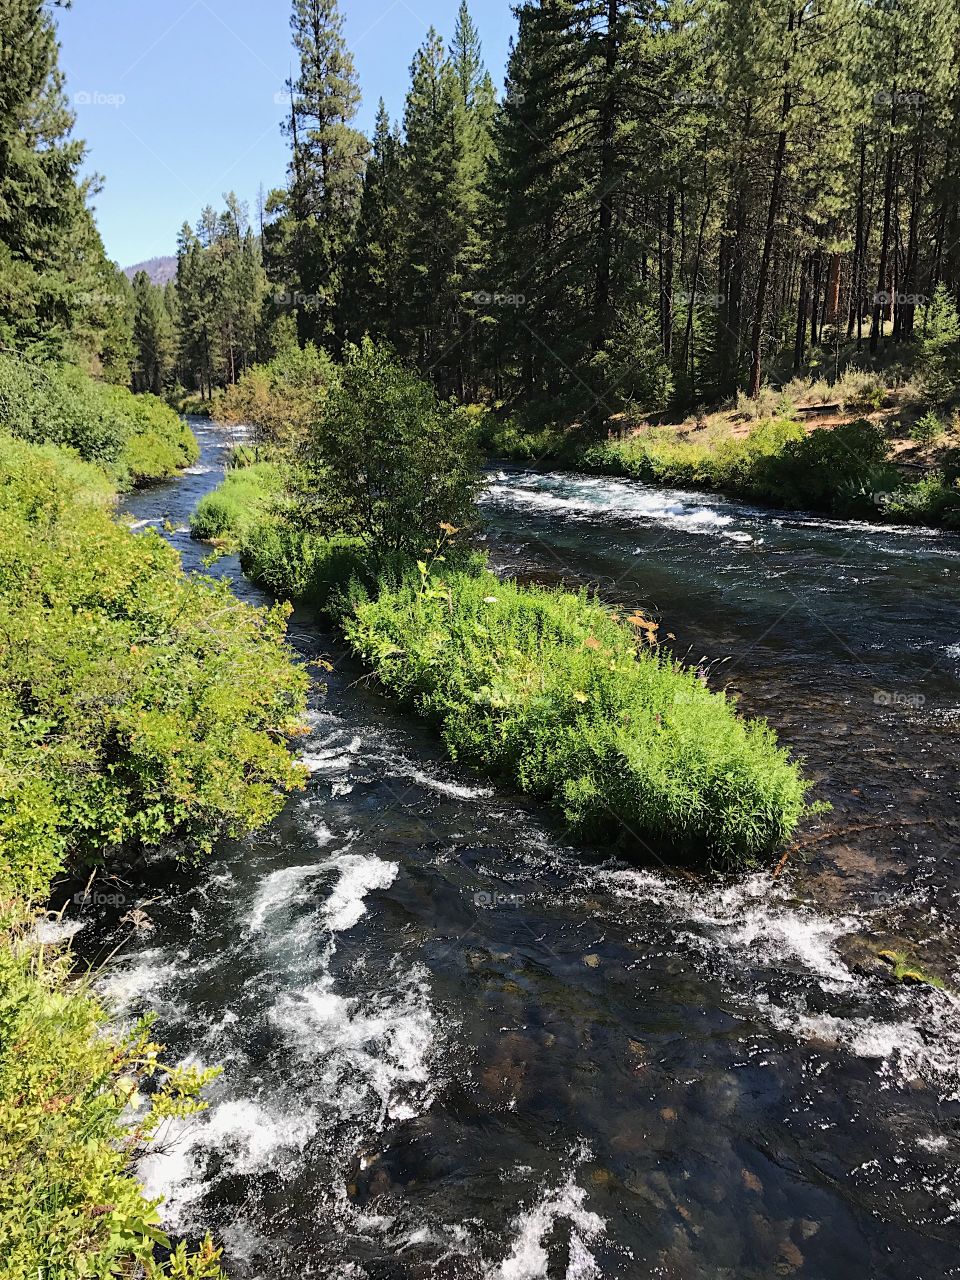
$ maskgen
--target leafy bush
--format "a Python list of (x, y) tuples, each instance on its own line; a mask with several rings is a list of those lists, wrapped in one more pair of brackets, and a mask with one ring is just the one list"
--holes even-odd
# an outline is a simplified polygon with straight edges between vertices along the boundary
[[(157, 535), (134, 536), (94, 505), (75, 502), (76, 477), (45, 452), (15, 441), (0, 439), (0, 826), (3, 860), (23, 883), (38, 883), (51, 863), (50, 848), (98, 862), (128, 847), (178, 841), (190, 851), (206, 848), (216, 832), (242, 833), (271, 818), (301, 778), (282, 741), (302, 711), (305, 676), (292, 664), (284, 642), (285, 610), (259, 611), (239, 603), (224, 584), (185, 576), (176, 553)], [(37, 841), (38, 829), (54, 841)]]
[(759, 496), (769, 495), (775, 500), (792, 508), (808, 507), (840, 514), (852, 514), (871, 509), (874, 494), (896, 486), (897, 472), (886, 464), (886, 442), (880, 429), (865, 419), (828, 429), (815, 430), (801, 439), (788, 441), (781, 450), (762, 460), (752, 478)]
[[(158, 1211), (128, 1170), (167, 1117), (183, 1117), (204, 1109), (198, 1093), (217, 1071), (164, 1068), (145, 1020), (123, 1037), (107, 1028), (107, 1015), (87, 986), (71, 981), (70, 959), (37, 944), (31, 913), (6, 903), (0, 921), (0, 1251), (7, 1280), (69, 1280), (81, 1276), (105, 1280), (120, 1275), (220, 1280), (219, 1253), (208, 1239), (191, 1258), (181, 1244), (166, 1267), (155, 1261), (155, 1248), (171, 1246), (159, 1227)], [(151, 1087), (150, 1103), (131, 1121), (128, 1108), (148, 1081)]]
[(366, 563), (363, 547), (359, 539), (343, 535), (326, 538), (304, 531), (278, 520), (265, 520), (247, 528), (240, 551), (241, 565), (249, 578), (282, 600), (301, 601), (325, 612), (330, 609), (338, 589), (345, 588), (354, 577), (366, 574)]
[(623, 474), (651, 483), (688, 487), (700, 487), (748, 493), (754, 490), (754, 474), (763, 459), (778, 455), (789, 442), (804, 439), (803, 428), (789, 420), (762, 421), (742, 440), (727, 433), (707, 432), (693, 440), (681, 439), (670, 427), (652, 428), (622, 440), (599, 443), (584, 451), (583, 462), (590, 468), (604, 473)]
[(103, 466), (120, 486), (160, 479), (193, 462), (199, 455), (198, 446), (188, 426), (169, 408), (153, 396), (135, 396), (125, 388), (95, 382), (73, 367), (35, 364), (10, 355), (0, 354), (0, 430), (31, 443), (47, 442), (71, 448), (82, 458)]
[(123, 388), (109, 388), (109, 393), (118, 401), (126, 420), (127, 430), (117, 478), (121, 486), (146, 484), (166, 478), (199, 460), (199, 446), (187, 423), (155, 396), (145, 393), (135, 396)]
[(805, 809), (807, 784), (764, 722), (742, 722), (722, 695), (711, 693), (696, 676), (662, 653), (642, 646), (637, 631), (582, 594), (523, 588), (487, 573), (452, 572), (434, 578), (422, 564), (420, 574), (382, 583), (376, 599), (355, 590), (354, 612), (343, 621), (348, 639), (388, 689), (438, 724), (453, 756), (510, 778), (523, 789), (557, 806), (577, 834), (597, 839), (624, 836), (692, 856), (749, 862), (774, 849), (791, 834)]
[(36, 910), (65, 860), (101, 861), (119, 851), (175, 839), (189, 852), (205, 849), (218, 831), (240, 834), (272, 817), (302, 776), (282, 742), (304, 710), (305, 677), (283, 643), (285, 610), (260, 611), (239, 603), (223, 585), (185, 577), (176, 554), (154, 533), (139, 538), (109, 518), (110, 493), (103, 470), (61, 449), (0, 436), (0, 894), (0, 1254), (9, 1280), (167, 1276), (171, 1280), (221, 1280), (219, 1253), (207, 1239), (193, 1255), (180, 1243), (164, 1265), (155, 1256), (171, 1246), (159, 1228), (157, 1211), (129, 1171), (164, 1119), (201, 1110), (200, 1091), (216, 1072), (163, 1067), (145, 1021), (123, 1036), (108, 1028), (107, 1015), (86, 985), (73, 982), (70, 957), (40, 943)]
[(338, 368), (325, 352), (310, 343), (303, 350), (294, 344), (265, 365), (256, 365), (244, 373), (236, 384), (218, 394), (212, 407), (213, 416), (228, 423), (252, 425), (256, 430), (257, 446), (294, 447), (303, 440), (309, 427), (321, 412), (326, 398), (338, 381)]
[(914, 425), (910, 433), (913, 440), (922, 445), (931, 444), (945, 431), (945, 426), (939, 414), (931, 410), (921, 417)]
[(201, 540), (226, 539), (235, 542), (241, 540), (245, 529), (259, 518), (281, 491), (282, 483), (279, 469), (272, 463), (258, 463), (229, 471), (219, 488), (201, 499), (190, 520), (192, 537)]
[(331, 394), (322, 414), (312, 423), (305, 451), (306, 467), (296, 494), (306, 525), (323, 533), (342, 532), (358, 538), (378, 553), (416, 553), (444, 521), (461, 527), (475, 518), (474, 498), (480, 487), (476, 424), (469, 413), (439, 401), (431, 385), (403, 366), (388, 348), (366, 341), (349, 351), (339, 385)]
[(956, 474), (951, 474), (949, 463), (947, 468), (932, 472), (913, 484), (902, 485), (891, 494), (885, 504), (886, 513), (896, 520), (908, 523), (940, 525), (948, 529), (960, 529), (960, 482)]

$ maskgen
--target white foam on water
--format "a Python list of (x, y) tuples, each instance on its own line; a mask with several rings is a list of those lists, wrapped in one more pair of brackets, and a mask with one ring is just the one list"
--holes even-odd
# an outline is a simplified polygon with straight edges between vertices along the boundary
[(505, 1259), (485, 1272), (485, 1280), (545, 1280), (549, 1275), (549, 1246), (561, 1222), (569, 1225), (568, 1261), (564, 1280), (596, 1280), (600, 1275), (598, 1264), (588, 1245), (595, 1242), (603, 1235), (606, 1225), (605, 1219), (586, 1208), (587, 1193), (576, 1181), (577, 1168), (587, 1154), (581, 1151), (576, 1166), (557, 1187), (546, 1189), (536, 1204), (518, 1215), (513, 1224), (514, 1236), (509, 1253)]
[(184, 957), (175, 957), (163, 949), (156, 948), (143, 951), (129, 959), (123, 958), (116, 961), (113, 966), (96, 984), (99, 994), (120, 1014), (125, 1014), (143, 1004), (148, 997), (154, 998), (163, 987), (175, 979), (182, 979), (184, 971), (182, 961)]
[(451, 798), (466, 800), (485, 798), (495, 795), (493, 787), (471, 786), (450, 782), (430, 776), (404, 760), (403, 766), (388, 770), (388, 777), (405, 777), (422, 786)]
[(960, 642), (946, 647), (944, 651), (949, 658), (960, 660)]
[(339, 878), (323, 907), (323, 920), (332, 934), (352, 928), (366, 912), (365, 897), (372, 890), (388, 888), (395, 881), (398, 871), (398, 865), (367, 855), (344, 853), (324, 864), (325, 869), (333, 868), (339, 872)]
[[(483, 493), (481, 500), (496, 506), (526, 508), (540, 511), (561, 513), (575, 521), (613, 519), (660, 524), (692, 531), (712, 533), (733, 524), (736, 517), (724, 510), (725, 503), (706, 494), (648, 487), (638, 482), (559, 473), (522, 473), (505, 476), (501, 472)], [(753, 514), (749, 509), (743, 508), (742, 515)]]
[(162, 1125), (152, 1149), (138, 1162), (137, 1172), (150, 1198), (162, 1197), (161, 1216), (166, 1226), (184, 1230), (192, 1226), (195, 1206), (213, 1183), (208, 1168), (210, 1156), (217, 1156), (218, 1176), (251, 1175), (263, 1172), (278, 1172), (293, 1159), (298, 1158), (317, 1131), (317, 1116), (312, 1112), (286, 1107), (267, 1107), (251, 1098), (224, 1101), (198, 1116), (169, 1121)]
[(383, 989), (365, 992), (362, 996), (344, 996), (335, 991), (333, 978), (329, 973), (297, 993), (280, 996), (270, 1017), (301, 1056), (315, 1065), (318, 1092), (336, 1106), (340, 1118), (361, 1120), (378, 1130), (389, 1120), (409, 1119), (430, 1107), (435, 1089), (433, 1063), (437, 1046), (437, 1024), (430, 1004), (428, 972), (416, 964), (408, 973), (391, 972)]
[(894, 1015), (890, 1021), (882, 1021), (874, 1016), (836, 1016), (826, 1013), (809, 1014), (804, 1008), (791, 1009), (777, 1006), (761, 995), (757, 1000), (776, 1029), (804, 1040), (842, 1049), (853, 1057), (877, 1062), (877, 1075), (881, 1088), (908, 1086), (918, 1080), (938, 1089), (942, 1100), (960, 1101), (960, 1000), (951, 992), (930, 989), (921, 996), (916, 987), (905, 987), (897, 996)]
[(739, 968), (746, 959), (779, 967), (789, 961), (819, 977), (826, 988), (846, 988), (856, 981), (838, 952), (836, 942), (860, 927), (855, 917), (825, 917), (809, 907), (791, 902), (786, 885), (761, 872), (724, 887), (691, 887), (648, 871), (631, 869), (597, 873), (596, 883), (620, 897), (646, 903), (653, 902), (668, 911), (674, 921), (690, 924), (683, 932), (701, 951), (707, 950), (711, 956), (728, 952)]
[(302, 888), (307, 881), (320, 875), (326, 866), (323, 862), (284, 868), (271, 873), (263, 880), (255, 898), (248, 924), (249, 930), (254, 933), (262, 931), (269, 918), (288, 905), (301, 894)]
[(54, 945), (68, 942), (85, 927), (86, 922), (74, 919), (70, 920), (51, 917), (46, 917), (37, 921), (32, 932), (32, 939), (37, 943), (43, 945)]
[[(900, 1087), (921, 1079), (945, 1098), (960, 1098), (960, 999), (950, 991), (906, 986), (885, 988), (883, 1013), (877, 1014), (877, 986), (851, 970), (837, 947), (842, 938), (862, 932), (865, 921), (853, 916), (826, 917), (809, 905), (791, 901), (788, 886), (761, 872), (726, 887), (691, 887), (648, 871), (630, 869), (595, 873), (588, 882), (592, 889), (602, 888), (629, 902), (654, 904), (666, 913), (672, 932), (679, 934), (703, 957), (704, 967), (718, 973), (733, 991), (742, 990), (749, 1006), (761, 1012), (774, 1030), (811, 1043), (836, 1048), (856, 1058), (875, 1062), (878, 1080), (883, 1087)], [(825, 993), (843, 999), (842, 1013), (809, 1010), (808, 996), (821, 1000)]]
[(200, 476), (210, 474), (214, 471), (213, 467), (201, 464), (195, 464), (185, 468), (182, 474), (193, 476)]
[(347, 742), (329, 742), (314, 750), (305, 751), (298, 761), (312, 774), (342, 773), (350, 767), (362, 744), (361, 736), (355, 735)]

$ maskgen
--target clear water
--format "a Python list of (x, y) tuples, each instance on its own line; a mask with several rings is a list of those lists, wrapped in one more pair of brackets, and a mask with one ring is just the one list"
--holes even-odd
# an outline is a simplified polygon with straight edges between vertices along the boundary
[[(233, 1277), (336, 1277), (340, 1280), (586, 1280), (605, 1278), (934, 1278), (960, 1274), (960, 1009), (951, 992), (893, 986), (871, 961), (871, 946), (897, 944), (959, 987), (956, 729), (960, 688), (957, 612), (960, 539), (765, 513), (700, 495), (663, 493), (616, 481), (515, 472), (494, 474), (486, 501), (491, 552), (500, 565), (531, 578), (592, 584), (610, 600), (657, 609), (671, 644), (778, 727), (836, 807), (781, 878), (697, 879), (571, 847), (534, 807), (445, 762), (432, 736), (366, 687), (335, 639), (298, 615), (292, 629), (299, 650), (335, 661), (326, 694), (316, 694), (305, 754), (311, 785), (267, 832), (223, 847), (200, 869), (180, 869), (160, 857), (126, 872), (128, 903), (86, 912), (73, 944), (89, 960), (122, 946), (100, 981), (124, 1019), (153, 1007), (170, 1057), (225, 1065), (208, 1114), (171, 1130), (141, 1170), (176, 1232), (216, 1231)], [(199, 423), (203, 463), (177, 482), (128, 500), (135, 521), (172, 521), (172, 539), (192, 569), (205, 551), (188, 540), (186, 515), (217, 479), (228, 437)], [(137, 935), (118, 917), (140, 903), (154, 927)], [(260, 599), (229, 560), (218, 565), (248, 600)]]

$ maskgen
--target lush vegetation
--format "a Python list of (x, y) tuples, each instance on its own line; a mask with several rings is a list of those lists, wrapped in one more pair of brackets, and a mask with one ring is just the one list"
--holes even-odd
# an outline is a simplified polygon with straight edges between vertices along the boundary
[(93, 380), (78, 369), (69, 365), (40, 364), (0, 353), (0, 430), (31, 443), (47, 442), (68, 447), (80, 457), (103, 467), (121, 488), (165, 478), (198, 459), (198, 445), (186, 423), (164, 403), (151, 395), (135, 396), (125, 388)]
[(582, 450), (575, 460), (587, 469), (670, 486), (716, 490), (793, 509), (812, 509), (846, 517), (883, 518), (960, 528), (960, 468), (949, 454), (940, 467), (920, 481), (910, 482), (887, 460), (886, 440), (880, 428), (865, 419), (808, 433), (794, 420), (763, 421), (743, 437), (735, 437), (727, 431), (703, 432), (682, 439), (671, 427), (650, 428), (623, 439), (593, 444)]
[(255, 449), (292, 448), (304, 439), (312, 422), (316, 419), (330, 390), (337, 382), (338, 368), (328, 354), (310, 342), (302, 349), (295, 344), (286, 347), (269, 362), (255, 365), (241, 375), (237, 382), (215, 397), (212, 408), (219, 421), (253, 426)]
[(282, 483), (278, 467), (271, 463), (254, 463), (230, 469), (223, 483), (214, 491), (201, 499), (191, 517), (191, 533), (198, 539), (212, 541), (221, 539), (241, 542), (248, 529), (262, 519), (264, 513), (281, 491)]
[(348, 349), (340, 380), (322, 411), (314, 417), (302, 451), (303, 463), (296, 488), (298, 519), (310, 527), (357, 536), (372, 552), (411, 555), (446, 521), (462, 527), (474, 519), (474, 498), (479, 488), (479, 459), (476, 423), (467, 412), (440, 402), (432, 386), (402, 364), (388, 348), (376, 346), (366, 338), (359, 348)]
[(873, 373), (894, 359), (918, 372), (932, 407), (954, 399), (960, 378), (960, 330), (942, 322), (960, 295), (960, 189), (951, 153), (960, 114), (960, 15), (951, 0), (882, 5), (833, 0), (788, 5), (761, 0), (685, 0), (670, 6), (591, 0), (521, 1), (504, 94), (497, 96), (467, 4), (461, 3), (449, 44), (431, 29), (414, 58), (401, 120), (391, 121), (382, 102), (369, 140), (355, 127), (361, 92), (336, 0), (291, 0), (294, 59), (286, 133), (291, 147), (288, 182), (258, 204), (259, 239), (235, 196), (180, 233), (178, 282), (166, 304), (141, 302), (146, 359), (165, 349), (161, 381), (210, 394), (293, 341), (319, 343), (337, 358), (345, 341), (386, 340), (445, 395), (524, 410), (530, 430), (584, 423), (597, 437), (615, 416), (718, 403), (800, 372), (840, 371), (853, 356)]
[[(218, 1254), (208, 1242), (191, 1258), (181, 1246), (166, 1267), (155, 1261), (156, 1246), (165, 1244), (155, 1211), (128, 1170), (164, 1116), (189, 1114), (210, 1074), (166, 1070), (144, 1024), (124, 1037), (106, 1027), (106, 1014), (87, 988), (71, 980), (69, 959), (40, 944), (34, 920), (63, 866), (110, 864), (144, 847), (172, 844), (190, 857), (200, 854), (221, 831), (239, 835), (271, 818), (303, 777), (284, 744), (302, 716), (306, 675), (293, 663), (284, 641), (285, 610), (258, 611), (238, 602), (222, 584), (185, 576), (175, 552), (155, 534), (136, 536), (110, 518), (112, 492), (102, 469), (61, 448), (0, 436), (0, 924), (0, 1248), (10, 1277), (104, 1277), (135, 1272), (210, 1280), (219, 1275)], [(127, 1110), (141, 1082), (154, 1078), (149, 1109)]]
[(252, 483), (244, 485), (233, 472), (193, 525), (198, 535), (216, 519), (217, 536), (237, 541), (245, 572), (282, 598), (306, 601), (337, 621), (354, 649), (387, 688), (437, 724), (451, 752), (558, 806), (574, 833), (587, 838), (622, 837), (695, 858), (749, 863), (787, 839), (804, 812), (807, 784), (766, 726), (742, 722), (730, 705), (653, 643), (656, 628), (644, 618), (620, 619), (587, 596), (528, 589), (500, 582), (457, 539), (476, 517), (470, 505), (477, 478), (470, 459), (478, 426), (475, 416), (439, 405), (431, 388), (414, 377), (388, 352), (367, 343), (351, 359), (302, 448), (278, 462), (286, 492), (266, 503), (254, 464)]
[[(74, 982), (69, 957), (38, 945), (29, 914), (5, 900), (0, 906), (0, 1246), (7, 1280), (71, 1280), (81, 1276), (96, 1280), (134, 1274), (178, 1280), (220, 1280), (219, 1253), (208, 1239), (194, 1255), (181, 1243), (166, 1266), (157, 1261), (157, 1246), (169, 1247), (155, 1208), (128, 1170), (167, 1116), (186, 1116), (203, 1108), (198, 1093), (214, 1073), (166, 1068), (144, 1022), (122, 1037), (108, 1026), (106, 1013), (85, 984)], [(149, 1107), (143, 1108), (140, 1086), (151, 1089)], [(129, 1105), (139, 1105), (138, 1119), (130, 1120)]]
[(343, 626), (354, 647), (387, 688), (437, 724), (453, 756), (509, 778), (524, 790), (559, 807), (574, 835), (605, 840), (620, 838), (663, 851), (743, 863), (769, 853), (791, 834), (805, 809), (806, 784), (766, 724), (742, 722), (724, 698), (650, 643), (650, 623), (641, 616), (623, 621), (585, 595), (520, 587), (486, 573), (427, 571), (386, 581), (372, 599), (359, 598)]

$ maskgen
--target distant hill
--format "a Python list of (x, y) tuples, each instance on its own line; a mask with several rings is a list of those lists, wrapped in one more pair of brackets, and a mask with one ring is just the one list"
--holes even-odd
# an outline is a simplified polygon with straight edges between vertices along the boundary
[(161, 256), (124, 268), (124, 274), (131, 280), (140, 271), (145, 271), (154, 284), (163, 285), (176, 278), (177, 256)]

